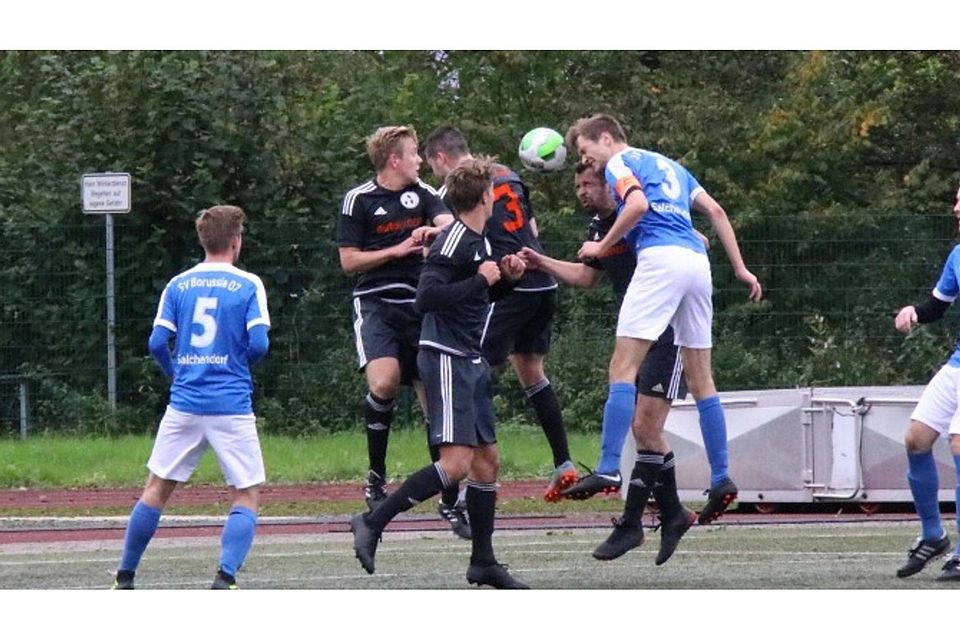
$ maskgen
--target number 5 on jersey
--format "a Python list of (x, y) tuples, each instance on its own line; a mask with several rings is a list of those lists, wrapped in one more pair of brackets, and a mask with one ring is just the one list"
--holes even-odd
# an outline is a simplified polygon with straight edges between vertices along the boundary
[(198, 297), (195, 304), (193, 316), (193, 323), (201, 325), (202, 329), (201, 333), (191, 332), (190, 345), (194, 347), (201, 348), (208, 347), (214, 342), (217, 331), (217, 324), (215, 318), (207, 312), (216, 310), (218, 303), (218, 299), (213, 297)]

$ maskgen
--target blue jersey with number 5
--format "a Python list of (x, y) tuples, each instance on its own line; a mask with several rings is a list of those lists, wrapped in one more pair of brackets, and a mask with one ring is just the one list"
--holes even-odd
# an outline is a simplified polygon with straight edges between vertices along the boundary
[(178, 410), (197, 415), (246, 415), (252, 413), (252, 382), (247, 355), (250, 329), (258, 325), (270, 326), (265, 289), (260, 278), (226, 263), (204, 262), (172, 278), (162, 293), (154, 326), (164, 327), (176, 334), (173, 355), (174, 377), (170, 393), (170, 405)]
[(610, 158), (606, 166), (605, 176), (618, 204), (622, 205), (632, 189), (641, 189), (649, 204), (649, 209), (638, 222), (636, 233), (632, 234), (636, 253), (649, 246), (674, 245), (686, 247), (699, 253), (706, 253), (706, 249), (693, 230), (690, 211), (693, 201), (699, 193), (704, 191), (695, 178), (679, 163), (655, 152), (629, 147)]

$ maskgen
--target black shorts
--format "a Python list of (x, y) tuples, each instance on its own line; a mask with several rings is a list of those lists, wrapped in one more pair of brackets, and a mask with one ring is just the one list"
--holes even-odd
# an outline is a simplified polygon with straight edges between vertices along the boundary
[(416, 360), (421, 324), (421, 316), (415, 309), (413, 300), (401, 302), (373, 296), (364, 296), (353, 298), (353, 323), (359, 370), (363, 371), (368, 363), (379, 358), (390, 357), (398, 360), (401, 371), (401, 383), (409, 385), (419, 377)]
[(637, 392), (643, 395), (671, 400), (685, 398), (688, 392), (679, 349), (674, 343), (674, 333), (672, 328), (668, 328), (651, 347), (646, 356), (637, 377)]
[(423, 348), (418, 355), (418, 362), (427, 400), (429, 419), (429, 444), (433, 446), (452, 444), (475, 447), (496, 442), (489, 366), (481, 357), (476, 359), (454, 356), (431, 349)]
[(545, 354), (549, 352), (552, 333), (552, 326), (557, 304), (557, 291), (555, 289), (539, 292), (510, 292), (500, 300), (491, 305), (482, 341), (482, 348), (484, 356), (491, 366), (497, 366), (503, 363), (511, 353), (526, 353)]

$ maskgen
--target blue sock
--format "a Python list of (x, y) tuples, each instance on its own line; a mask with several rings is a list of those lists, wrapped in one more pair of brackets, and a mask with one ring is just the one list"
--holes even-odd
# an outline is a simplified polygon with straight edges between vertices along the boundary
[(929, 451), (921, 454), (907, 454), (908, 462), (908, 472), (907, 476), (917, 513), (921, 519), (922, 529), (922, 535), (924, 539), (939, 539), (944, 533), (941, 521), (938, 498), (938, 477), (933, 452)]
[(255, 512), (245, 507), (239, 506), (233, 506), (228, 516), (223, 531), (221, 541), (222, 549), (220, 559), (220, 569), (225, 573), (234, 577), (242, 565), (253, 541), (257, 517)]
[(718, 394), (697, 401), (696, 405), (699, 413), (699, 423), (707, 457), (711, 468), (711, 487), (718, 486), (728, 479), (728, 449), (726, 425), (724, 414)]
[(162, 512), (150, 506), (139, 500), (132, 509), (125, 535), (122, 555), (119, 567), (120, 571), (135, 571), (147, 546), (155, 533)]
[[(958, 538), (960, 538), (960, 455), (953, 455), (955, 466), (957, 485), (955, 491), (956, 517)], [(960, 542), (959, 540), (955, 555), (960, 556)]]
[(636, 398), (636, 384), (615, 382), (610, 384), (608, 397), (604, 408), (601, 441), (601, 454), (596, 468), (599, 473), (612, 473), (619, 470), (621, 453), (626, 435), (631, 426)]

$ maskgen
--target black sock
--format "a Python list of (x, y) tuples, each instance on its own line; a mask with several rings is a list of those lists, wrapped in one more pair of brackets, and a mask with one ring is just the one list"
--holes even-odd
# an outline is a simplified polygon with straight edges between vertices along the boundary
[(657, 474), (653, 494), (660, 508), (661, 513), (664, 519), (669, 518), (680, 512), (682, 507), (679, 498), (676, 484), (675, 469), (675, 454), (671, 451), (664, 455), (662, 464)]
[(489, 566), (496, 563), (492, 545), (492, 536), (494, 529), (494, 520), (496, 497), (496, 483), (480, 483), (468, 479), (466, 493), (467, 510), (472, 532), (472, 551), (470, 565)]
[[(455, 506), (458, 500), (459, 492), (459, 483), (454, 483), (450, 486), (445, 486), (441, 492), (441, 502), (450, 507)], [(429, 444), (430, 430), (430, 426), (429, 417), (425, 421), (428, 438), (428, 446), (431, 459), (435, 463), (440, 460), (440, 446)]]
[(395, 403), (393, 399), (382, 399), (376, 396), (371, 392), (365, 397), (364, 410), (368, 448), (369, 468), (386, 481), (386, 466), (385, 462), (390, 428), (394, 414)]
[(555, 467), (559, 466), (570, 459), (567, 437), (563, 422), (562, 413), (553, 389), (548, 379), (544, 379), (524, 390), (535, 411), (537, 418), (549, 443), (553, 456)]
[(661, 454), (653, 451), (642, 450), (637, 452), (636, 462), (632, 472), (624, 508), (623, 516), (625, 520), (636, 524), (640, 524), (648, 500), (655, 484), (658, 472), (662, 466), (664, 458)]
[(447, 478), (440, 465), (437, 463), (426, 466), (413, 474), (392, 494), (373, 511), (365, 516), (367, 524), (376, 529), (383, 530), (390, 521), (398, 514), (437, 494), (447, 482)]

